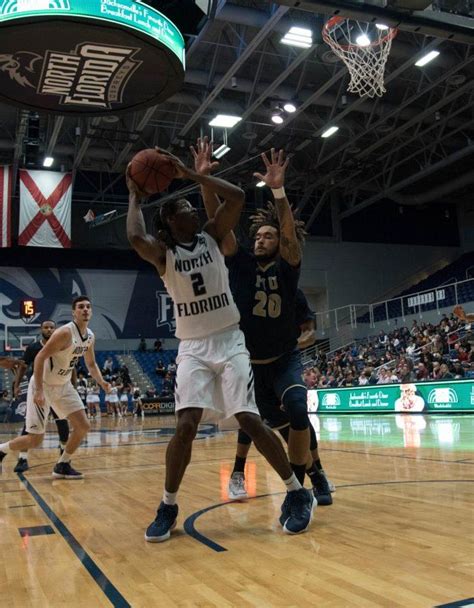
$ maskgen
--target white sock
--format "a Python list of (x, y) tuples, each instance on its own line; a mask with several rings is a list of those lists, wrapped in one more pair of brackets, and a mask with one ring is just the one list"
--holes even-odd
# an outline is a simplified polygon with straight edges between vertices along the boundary
[(19, 453), (19, 458), (22, 459), (27, 460), (28, 456), (28, 452), (27, 451), (23, 451)]
[(62, 455), (60, 457), (58, 461), (58, 463), (68, 463), (71, 461), (72, 455), (67, 453), (65, 450)]
[(64, 442), (60, 442), (60, 445), (61, 449), (65, 450), (66, 443)]
[(173, 493), (169, 492), (167, 492), (165, 488), (163, 495), (163, 502), (168, 505), (175, 505), (176, 503), (177, 492)]
[(294, 472), (289, 479), (285, 480), (284, 481), (284, 482), (287, 488), (287, 491), (292, 491), (301, 489), (302, 487), (301, 483), (298, 480)]
[(0, 444), (0, 451), (4, 453), (9, 453), (10, 451), (9, 442), (5, 442), (7, 443)]

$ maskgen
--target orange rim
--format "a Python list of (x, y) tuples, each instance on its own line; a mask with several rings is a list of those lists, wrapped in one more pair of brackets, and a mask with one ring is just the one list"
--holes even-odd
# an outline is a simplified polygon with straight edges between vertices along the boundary
[(374, 47), (379, 46), (383, 43), (393, 39), (398, 34), (398, 29), (388, 26), (389, 30), (385, 36), (371, 43), (365, 47), (361, 47), (356, 44), (342, 44), (332, 39), (329, 30), (339, 25), (343, 22), (349, 20), (348, 18), (337, 16), (332, 16), (323, 27), (322, 33), (324, 41), (330, 45), (335, 44), (340, 48), (344, 50), (348, 50), (355, 47), (360, 48)]

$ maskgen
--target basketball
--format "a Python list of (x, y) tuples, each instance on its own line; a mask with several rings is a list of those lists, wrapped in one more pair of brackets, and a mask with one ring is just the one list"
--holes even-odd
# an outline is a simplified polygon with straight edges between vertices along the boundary
[(130, 164), (129, 173), (130, 177), (141, 191), (150, 194), (164, 191), (169, 185), (176, 175), (176, 170), (171, 160), (165, 155), (154, 149), (145, 149), (136, 154), (132, 159)]

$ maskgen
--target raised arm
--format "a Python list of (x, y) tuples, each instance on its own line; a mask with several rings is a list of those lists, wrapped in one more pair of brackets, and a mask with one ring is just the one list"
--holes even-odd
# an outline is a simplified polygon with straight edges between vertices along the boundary
[(140, 201), (143, 195), (130, 177), (128, 167), (127, 168), (126, 179), (129, 192), (129, 203), (126, 226), (127, 230), (127, 237), (130, 243), (137, 253), (144, 259), (154, 265), (161, 276), (166, 272), (166, 248), (164, 244), (153, 236), (147, 233)]
[(264, 152), (261, 156), (266, 168), (266, 174), (254, 173), (254, 175), (272, 189), (273, 194), (280, 227), (280, 256), (292, 266), (298, 267), (301, 262), (301, 249), (296, 234), (294, 217), (284, 189), (285, 172), (289, 162), (289, 159), (284, 160), (284, 150), (277, 152), (272, 147), (271, 152), (271, 161)]
[[(196, 147), (192, 146), (190, 147), (194, 160), (194, 167), (197, 174), (202, 175), (210, 175), (213, 170), (219, 166), (218, 161), (212, 162), (212, 151), (213, 149), (212, 142), (209, 142), (207, 137), (197, 139)], [(208, 220), (213, 220), (221, 204), (220, 198), (209, 186), (201, 185), (201, 192)], [(222, 238), (219, 244), (221, 252), (226, 256), (231, 256), (235, 254), (237, 249), (237, 241), (233, 229), (229, 233)]]

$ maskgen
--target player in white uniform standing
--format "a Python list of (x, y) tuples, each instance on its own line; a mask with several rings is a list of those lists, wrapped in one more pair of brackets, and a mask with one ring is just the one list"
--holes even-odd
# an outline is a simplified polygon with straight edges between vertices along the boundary
[(72, 456), (90, 429), (90, 425), (85, 412), (84, 406), (77, 392), (70, 381), (71, 374), (78, 360), (83, 356), (90, 374), (107, 393), (111, 387), (103, 378), (95, 360), (94, 347), (94, 335), (88, 326), (92, 313), (90, 299), (84, 295), (73, 299), (72, 307), (73, 321), (56, 330), (38, 354), (34, 363), (34, 374), (29, 382), (27, 400), (26, 430), (28, 434), (0, 445), (0, 463), (9, 451), (24, 451), (38, 446), (42, 443), (50, 409), (53, 408), (60, 418), (67, 418), (74, 430), (70, 435), (63, 452), (53, 470), (53, 477), (61, 479), (80, 479), (84, 476), (72, 468), (70, 462)]
[(244, 194), (241, 189), (221, 179), (198, 174), (183, 165), (179, 159), (170, 155), (176, 169), (178, 178), (191, 180), (204, 185), (224, 200), (213, 218), (199, 231), (198, 215), (189, 202), (181, 199), (168, 201), (161, 205), (157, 238), (147, 233), (140, 205), (141, 194), (132, 180), (127, 176), (130, 197), (127, 221), (127, 234), (130, 242), (142, 258), (155, 266), (173, 300), (177, 328), (176, 335), (180, 340), (175, 396), (178, 426), (166, 452), (166, 477), (163, 498), (154, 521), (147, 529), (145, 539), (151, 542), (160, 542), (168, 539), (171, 531), (176, 525), (178, 510), (176, 496), (187, 466), (190, 462), (192, 446), (199, 423), (205, 419), (224, 420), (235, 416), (237, 422), (253, 439), (257, 448), (265, 457), (284, 481), (288, 490), (287, 501), (291, 505), (289, 517), (284, 523), (284, 531), (295, 534), (306, 531), (312, 518), (312, 497), (301, 485), (292, 471), (280, 441), (262, 421), (255, 404), (252, 371), (244, 337), (238, 326), (240, 317), (229, 287), (228, 273), (219, 245), (223, 239), (238, 223), (244, 202)]

